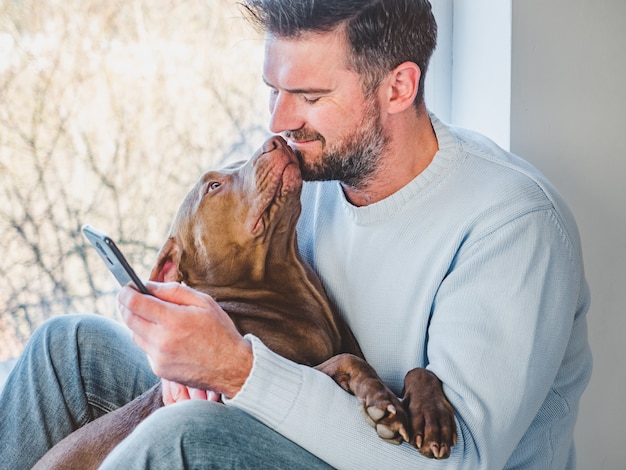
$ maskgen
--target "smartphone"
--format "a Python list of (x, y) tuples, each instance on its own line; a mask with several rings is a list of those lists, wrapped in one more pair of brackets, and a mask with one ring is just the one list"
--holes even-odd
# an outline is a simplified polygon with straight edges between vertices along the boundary
[(139, 291), (145, 294), (151, 295), (146, 287), (136, 274), (113, 240), (105, 234), (88, 225), (84, 225), (82, 228), (83, 233), (86, 237), (96, 249), (108, 268), (122, 286), (124, 286), (130, 283)]

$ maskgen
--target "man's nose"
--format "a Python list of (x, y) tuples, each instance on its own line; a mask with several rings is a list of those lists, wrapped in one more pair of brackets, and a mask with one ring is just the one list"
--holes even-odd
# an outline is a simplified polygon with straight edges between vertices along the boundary
[(293, 94), (282, 92), (276, 92), (270, 99), (270, 121), (269, 125), (270, 131), (277, 134), (286, 131), (295, 130), (301, 128), (304, 123), (300, 113), (299, 107), (297, 103), (297, 97)]

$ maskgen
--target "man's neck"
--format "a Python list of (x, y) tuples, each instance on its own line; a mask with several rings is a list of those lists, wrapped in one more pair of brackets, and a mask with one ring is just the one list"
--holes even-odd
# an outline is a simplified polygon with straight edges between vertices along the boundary
[(389, 129), (391, 129), (389, 146), (382, 158), (379, 168), (375, 172), (362, 187), (352, 187), (341, 182), (345, 196), (350, 203), (356, 206), (366, 206), (380, 201), (390, 196), (405, 186), (423, 171), (431, 163), (438, 148), (438, 142), (425, 106), (419, 113), (408, 118), (404, 117), (389, 123)]

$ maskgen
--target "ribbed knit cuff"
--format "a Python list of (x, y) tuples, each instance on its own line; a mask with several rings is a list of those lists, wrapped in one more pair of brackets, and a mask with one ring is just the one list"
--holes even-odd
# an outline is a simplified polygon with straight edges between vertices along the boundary
[(279, 426), (287, 417), (300, 391), (302, 384), (302, 372), (299, 365), (276, 354), (269, 349), (254, 335), (249, 334), (244, 337), (252, 343), (254, 359), (250, 375), (237, 395), (230, 399), (225, 399), (224, 403), (242, 410), (255, 417), (273, 428)]

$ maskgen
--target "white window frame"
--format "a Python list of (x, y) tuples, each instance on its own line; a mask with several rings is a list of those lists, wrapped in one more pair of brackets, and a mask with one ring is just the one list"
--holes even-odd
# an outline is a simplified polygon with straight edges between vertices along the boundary
[(512, 0), (431, 0), (439, 31), (437, 49), (431, 61), (427, 75), (425, 95), (427, 106), (444, 121), (459, 127), (469, 128), (485, 134), (505, 149), (510, 149), (511, 99), (511, 70)]

